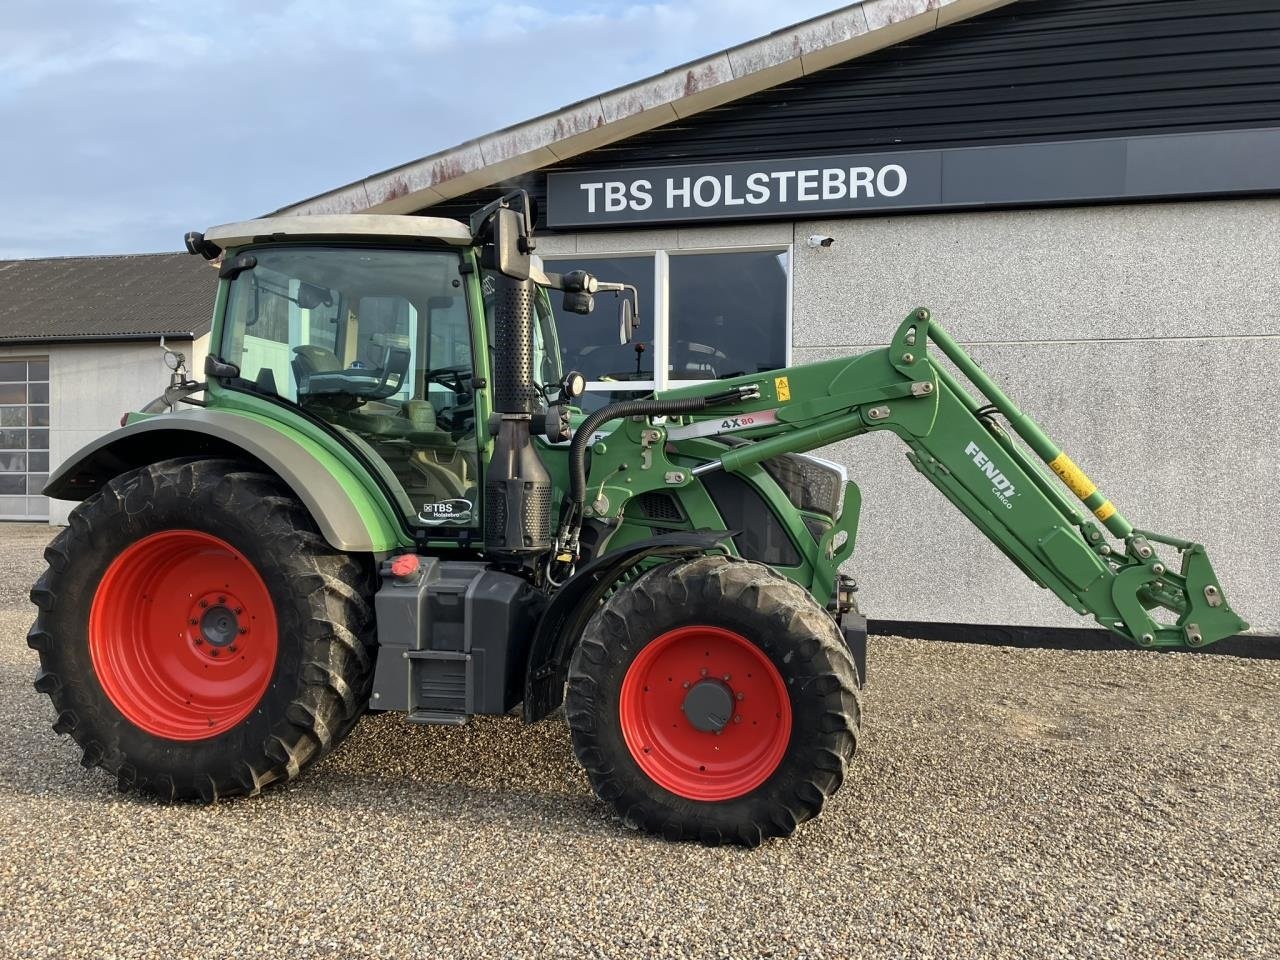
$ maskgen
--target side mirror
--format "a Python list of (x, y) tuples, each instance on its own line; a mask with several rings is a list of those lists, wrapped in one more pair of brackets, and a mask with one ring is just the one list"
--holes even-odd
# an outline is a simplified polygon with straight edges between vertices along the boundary
[(523, 213), (509, 207), (499, 207), (494, 211), (490, 233), (490, 241), (484, 248), (483, 265), (510, 278), (523, 281), (529, 279), (531, 271), (531, 246), (528, 239), (526, 221)]
[(621, 346), (630, 343), (633, 331), (636, 325), (632, 301), (628, 296), (622, 295), (619, 314), (619, 340)]

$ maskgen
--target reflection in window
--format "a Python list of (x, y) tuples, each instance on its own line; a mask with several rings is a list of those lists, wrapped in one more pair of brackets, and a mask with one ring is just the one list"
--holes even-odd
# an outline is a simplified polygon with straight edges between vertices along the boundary
[(669, 329), (667, 353), (669, 377), (673, 380), (710, 380), (777, 369), (786, 366), (787, 252), (748, 251), (743, 252), (671, 255), (669, 262)]
[[(637, 398), (687, 381), (710, 380), (779, 369), (788, 363), (789, 252), (775, 249), (696, 253), (676, 252), (626, 256), (551, 258), (547, 267), (559, 274), (582, 268), (603, 281), (632, 283), (640, 290), (640, 324), (634, 344), (617, 345), (616, 299), (608, 294), (596, 296), (596, 312), (586, 317), (564, 312), (559, 294), (553, 294), (564, 368), (581, 370), (590, 384), (580, 406), (590, 411), (610, 401)], [(666, 290), (655, 288), (655, 276), (666, 276)], [(658, 356), (665, 358), (664, 369), (653, 369)]]

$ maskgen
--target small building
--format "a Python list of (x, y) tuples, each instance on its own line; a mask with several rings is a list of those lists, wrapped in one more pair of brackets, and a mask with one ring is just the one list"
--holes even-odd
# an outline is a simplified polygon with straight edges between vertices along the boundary
[[(1280, 512), (1274, 507), (1275, 450), (1280, 449), (1280, 325), (1275, 314), (1280, 263), (1280, 11), (1273, 0), (1208, 3), (1123, 0), (862, 0), (832, 13), (293, 204), (281, 213), (391, 212), (460, 217), (514, 187), (527, 189), (541, 209), (538, 250), (557, 271), (578, 267), (641, 289), (643, 353), (616, 344), (608, 323), (563, 316), (564, 363), (585, 372), (598, 399), (881, 347), (908, 310), (925, 304), (1140, 526), (1205, 541), (1237, 608), (1260, 632), (1280, 632), (1272, 558), (1280, 552)], [(865, 490), (864, 518), (855, 565), (868, 615), (881, 620), (1087, 627), (1023, 577), (910, 466), (893, 436), (874, 434), (829, 449)]]
[(165, 390), (169, 376), (160, 347), (161, 339), (187, 356), (189, 370), (199, 373), (207, 350), (217, 276), (207, 263), (185, 253), (80, 257), (0, 261), (0, 520), (65, 522), (73, 503), (49, 500), (39, 494), (50, 471), (86, 443), (119, 425), (122, 414), (140, 408)]

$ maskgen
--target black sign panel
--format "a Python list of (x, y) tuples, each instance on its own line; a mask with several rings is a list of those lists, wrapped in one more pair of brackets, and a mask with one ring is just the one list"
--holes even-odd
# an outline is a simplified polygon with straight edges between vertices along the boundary
[(896, 154), (846, 155), (820, 158), (782, 159), (586, 172), (548, 174), (548, 225), (554, 227), (833, 214), (860, 209), (880, 209), (938, 204), (941, 199), (941, 155), (937, 150)]
[(799, 158), (551, 173), (547, 175), (547, 225), (552, 228), (788, 217), (797, 218), (894, 210), (1028, 204), (1280, 190), (1280, 130), (1252, 130)]

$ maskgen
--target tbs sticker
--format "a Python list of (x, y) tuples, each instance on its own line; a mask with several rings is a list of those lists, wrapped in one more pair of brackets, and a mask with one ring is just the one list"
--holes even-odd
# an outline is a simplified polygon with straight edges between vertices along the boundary
[(417, 518), (424, 524), (431, 526), (454, 524), (468, 524), (472, 521), (473, 505), (471, 501), (464, 499), (452, 499), (424, 504)]

